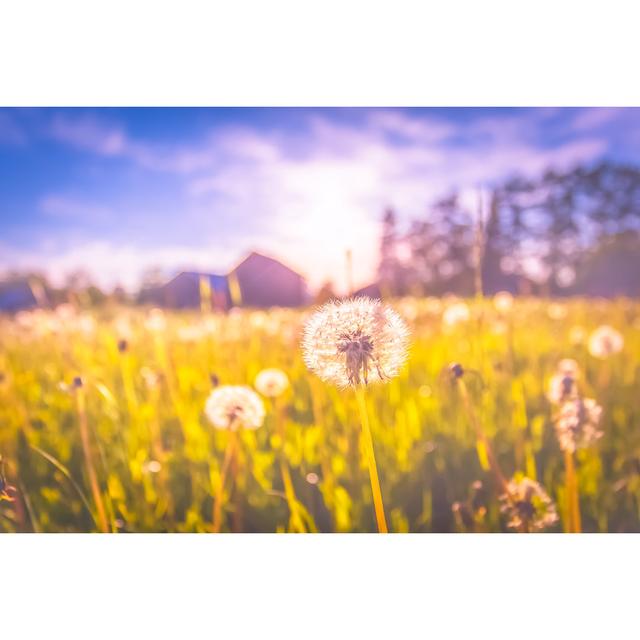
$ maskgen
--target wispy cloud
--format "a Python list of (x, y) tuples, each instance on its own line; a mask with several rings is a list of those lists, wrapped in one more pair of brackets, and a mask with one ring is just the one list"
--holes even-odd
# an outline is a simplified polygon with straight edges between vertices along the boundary
[[(392, 205), (406, 216), (425, 215), (430, 202), (455, 187), (466, 188), (492, 183), (510, 174), (539, 172), (551, 166), (559, 169), (596, 158), (606, 150), (606, 139), (586, 138), (549, 148), (536, 145), (531, 129), (531, 117), (506, 119), (484, 119), (465, 126), (455, 126), (435, 120), (415, 118), (398, 111), (375, 111), (360, 125), (339, 123), (319, 116), (311, 117), (303, 150), (285, 133), (278, 136), (249, 129), (224, 132), (214, 141), (224, 158), (208, 176), (198, 175), (188, 182), (187, 191), (196, 198), (211, 196), (213, 204), (237, 215), (239, 228), (257, 218), (268, 221), (270, 233), (265, 236), (265, 244), (287, 258), (310, 266), (308, 275), (313, 286), (328, 278), (344, 284), (346, 249), (354, 251), (354, 277), (361, 285), (371, 279), (375, 271), (379, 233), (378, 219), (384, 207)], [(469, 142), (452, 146), (452, 138)]]
[(156, 247), (146, 248), (130, 244), (115, 243), (105, 240), (97, 240), (86, 242), (78, 242), (75, 246), (63, 248), (50, 243), (35, 250), (18, 250), (0, 244), (0, 273), (16, 269), (40, 271), (45, 272), (54, 286), (61, 286), (69, 275), (80, 271), (89, 274), (95, 283), (108, 289), (118, 284), (131, 292), (137, 288), (146, 271), (151, 268), (164, 266), (164, 272), (167, 277), (182, 269), (196, 269), (224, 273), (239, 259), (236, 249), (220, 249), (213, 252), (210, 247), (189, 247), (170, 244)]
[(164, 172), (188, 173), (212, 166), (212, 150), (206, 146), (202, 148), (179, 147), (155, 144), (132, 138), (121, 125), (108, 120), (89, 115), (72, 116), (58, 112), (52, 120), (48, 132), (53, 139), (72, 146), (78, 149), (96, 154), (100, 156), (118, 158), (128, 160), (146, 169)]
[(572, 129), (577, 132), (590, 131), (596, 130), (609, 123), (619, 118), (623, 112), (619, 109), (615, 108), (587, 108), (579, 111), (574, 119), (572, 123)]
[(114, 216), (113, 210), (106, 206), (98, 203), (85, 201), (76, 198), (63, 195), (50, 194), (42, 198), (39, 204), (40, 210), (48, 216), (55, 218), (78, 220), (106, 221), (113, 220)]
[[(105, 160), (127, 163), (156, 180), (164, 179), (155, 173), (171, 173), (176, 181), (176, 213), (195, 230), (192, 241), (153, 250), (130, 244), (125, 247), (97, 244), (89, 256), (80, 249), (59, 251), (60, 259), (48, 252), (47, 265), (58, 270), (83, 262), (104, 281), (106, 273), (114, 281), (134, 278), (154, 262), (172, 267), (210, 265), (212, 254), (238, 260), (244, 250), (255, 249), (271, 253), (302, 269), (313, 287), (330, 278), (342, 289), (345, 282), (345, 251), (354, 252), (354, 277), (357, 284), (366, 284), (375, 276), (381, 212), (392, 205), (404, 219), (427, 215), (429, 203), (454, 188), (467, 189), (490, 185), (512, 174), (535, 174), (549, 167), (560, 169), (599, 158), (607, 152), (609, 141), (599, 128), (616, 115), (603, 110), (583, 111), (562, 126), (574, 134), (558, 136), (552, 144), (547, 133), (562, 113), (551, 109), (502, 112), (462, 119), (447, 118), (445, 114), (422, 113), (385, 109), (359, 111), (355, 117), (341, 117), (335, 112), (310, 111), (301, 115), (294, 128), (283, 119), (279, 125), (266, 128), (253, 123), (205, 129), (195, 143), (171, 143), (141, 134), (99, 112), (56, 112), (48, 124), (47, 135), (61, 144)], [(79, 223), (86, 218), (108, 221), (117, 215), (112, 203), (99, 201), (79, 186), (68, 192), (58, 189), (40, 198), (40, 210), (49, 217)], [(211, 235), (211, 249), (202, 246), (203, 232)], [(164, 222), (159, 216), (152, 224), (159, 229)]]

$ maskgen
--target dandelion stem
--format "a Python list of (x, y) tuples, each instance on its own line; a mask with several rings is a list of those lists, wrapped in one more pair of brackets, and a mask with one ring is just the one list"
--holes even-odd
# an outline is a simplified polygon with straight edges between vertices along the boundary
[(379, 533), (388, 533), (387, 523), (386, 522), (382, 497), (379, 481), (374, 449), (366, 403), (365, 390), (361, 385), (355, 388), (356, 397), (360, 414), (362, 432), (367, 460), (372, 491), (377, 525)]
[(475, 411), (466, 385), (462, 377), (458, 377), (457, 382), (458, 386), (468, 418), (476, 432), (477, 439), (482, 442), (486, 451), (490, 469), (494, 475), (499, 487), (504, 491), (507, 496), (511, 496), (507, 481), (502, 473), (490, 443), (482, 427)]
[(565, 459), (567, 503), (568, 525), (568, 531), (571, 533), (581, 533), (581, 518), (579, 502), (579, 493), (573, 452), (565, 450)]
[(104, 505), (92, 456), (91, 449), (85, 402), (84, 388), (78, 388), (75, 393), (76, 397), (76, 405), (81, 441), (91, 489), (96, 507), (100, 529), (104, 533), (109, 532), (109, 528)]
[(230, 430), (223, 461), (219, 482), (216, 491), (214, 502), (214, 508), (212, 529), (215, 534), (220, 532), (222, 516), (222, 506), (224, 495), (224, 487), (231, 463), (235, 455), (237, 444), (237, 431)]
[(297, 504), (297, 500), (289, 468), (285, 456), (284, 448), (285, 434), (282, 418), (282, 410), (277, 398), (273, 399), (273, 407), (276, 423), (276, 432), (281, 441), (280, 460), (280, 467), (286, 499), (290, 513), (290, 519), (291, 529), (296, 532), (305, 533), (305, 528)]

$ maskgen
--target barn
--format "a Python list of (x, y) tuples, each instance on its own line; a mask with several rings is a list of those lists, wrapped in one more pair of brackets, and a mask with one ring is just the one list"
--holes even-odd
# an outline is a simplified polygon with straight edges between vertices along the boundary
[(288, 267), (276, 260), (258, 253), (253, 252), (231, 271), (227, 278), (233, 304), (251, 307), (296, 307), (306, 305), (309, 301), (309, 296), (304, 278)]
[(236, 306), (263, 308), (278, 306), (283, 307), (297, 307), (308, 303), (309, 299), (304, 278), (275, 259), (253, 252), (239, 264), (228, 275), (216, 275), (198, 272), (181, 272), (164, 285), (142, 292), (139, 301), (143, 303), (180, 309), (201, 308), (203, 302), (209, 308), (221, 310)]
[(13, 312), (21, 310), (34, 308), (38, 305), (38, 301), (31, 286), (27, 280), (11, 280), (13, 281), (0, 282), (0, 311), (9, 312)]
[(226, 276), (192, 272), (182, 272), (160, 288), (158, 303), (168, 307), (181, 309), (190, 308), (200, 308), (203, 298), (209, 298), (208, 307), (215, 309), (228, 309), (230, 302), (228, 284)]

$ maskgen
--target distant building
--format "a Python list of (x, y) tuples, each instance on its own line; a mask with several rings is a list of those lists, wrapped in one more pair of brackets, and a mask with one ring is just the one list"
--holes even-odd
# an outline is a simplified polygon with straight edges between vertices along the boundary
[(269, 307), (273, 306), (288, 307), (295, 307), (304, 305), (309, 302), (305, 279), (287, 266), (272, 258), (253, 252), (234, 269), (227, 276), (232, 303), (252, 307)]
[(214, 309), (228, 309), (230, 302), (228, 284), (226, 276), (189, 272), (182, 272), (160, 288), (162, 305), (174, 308), (200, 308), (202, 296), (210, 296), (210, 306)]
[(307, 304), (309, 299), (304, 278), (278, 260), (253, 252), (227, 275), (217, 275), (195, 272), (182, 272), (164, 285), (143, 290), (138, 298), (141, 303), (180, 309), (200, 308), (204, 297), (206, 305), (213, 309), (227, 309), (233, 306), (258, 307), (295, 307)]
[(7, 282), (0, 282), (0, 311), (11, 312), (33, 308), (38, 306), (38, 301), (31, 286), (27, 280), (16, 280)]

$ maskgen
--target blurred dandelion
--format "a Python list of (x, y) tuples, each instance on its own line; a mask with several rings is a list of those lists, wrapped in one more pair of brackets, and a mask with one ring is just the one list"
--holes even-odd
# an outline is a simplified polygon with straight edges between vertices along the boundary
[(162, 466), (160, 462), (156, 460), (148, 460), (143, 466), (144, 471), (155, 474), (161, 472)]
[(140, 370), (140, 374), (144, 382), (148, 389), (152, 389), (156, 388), (159, 384), (160, 378), (159, 374), (154, 371), (148, 367), (142, 367)]
[(508, 313), (512, 309), (514, 304), (514, 300), (513, 296), (510, 292), (506, 291), (500, 291), (494, 295), (493, 302), (494, 306), (498, 312), (504, 314)]
[(548, 384), (547, 397), (552, 404), (560, 404), (568, 400), (574, 396), (576, 392), (576, 384), (575, 379), (573, 376), (562, 373), (555, 373), (550, 379)]
[(574, 452), (578, 449), (589, 447), (602, 437), (603, 433), (599, 428), (602, 413), (602, 409), (594, 399), (577, 397), (566, 401), (562, 405), (555, 421), (556, 433), (562, 451)]
[(447, 307), (443, 313), (442, 320), (445, 326), (451, 328), (461, 323), (467, 322), (471, 316), (469, 308), (467, 304), (460, 301), (461, 302), (456, 302)]
[(581, 521), (578, 480), (575, 469), (574, 454), (577, 449), (588, 447), (597, 441), (603, 434), (599, 427), (602, 410), (595, 400), (576, 397), (563, 403), (555, 420), (555, 428), (560, 447), (564, 453), (565, 467), (565, 478), (567, 497), (567, 531), (572, 532), (581, 532)]
[[(220, 532), (222, 516), (222, 506), (226, 477), (233, 461), (237, 459), (237, 451), (239, 444), (237, 435), (238, 429), (248, 429), (253, 430), (261, 427), (265, 417), (265, 408), (260, 396), (248, 387), (244, 386), (223, 385), (213, 389), (205, 404), (205, 414), (215, 428), (229, 431), (229, 436), (217, 486), (214, 490), (214, 503), (212, 528), (215, 533)], [(236, 477), (238, 472), (238, 463), (234, 467)]]
[(547, 392), (547, 397), (550, 402), (554, 404), (560, 404), (577, 396), (577, 381), (580, 371), (578, 363), (574, 360), (569, 358), (565, 358), (558, 363), (555, 374), (549, 380)]
[(604, 359), (621, 351), (624, 345), (624, 340), (621, 334), (615, 329), (608, 325), (602, 325), (589, 335), (588, 348), (591, 355), (597, 358)]
[(557, 303), (550, 303), (547, 308), (547, 314), (550, 319), (555, 320), (562, 320), (567, 316), (568, 312), (567, 308), (563, 304)]
[(149, 312), (145, 321), (145, 325), (146, 329), (152, 332), (162, 332), (166, 330), (166, 320), (165, 315), (162, 309), (156, 308), (152, 308)]
[(235, 431), (241, 428), (250, 429), (256, 429), (262, 426), (265, 416), (265, 408), (261, 399), (251, 388), (244, 386), (223, 385), (213, 389), (206, 402), (205, 411), (208, 419), (215, 428), (219, 429)]
[(564, 358), (558, 363), (557, 367), (557, 371), (562, 374), (570, 376), (577, 380), (580, 372), (580, 367), (577, 361), (573, 359), (569, 358)]
[(500, 496), (501, 510), (507, 517), (507, 526), (520, 532), (527, 533), (541, 531), (554, 525), (558, 520), (555, 504), (539, 483), (527, 477), (522, 477), (518, 479), (514, 478), (508, 482), (508, 492)]
[(257, 376), (255, 382), (255, 387), (262, 395), (270, 398), (274, 398), (281, 395), (289, 387), (289, 381), (286, 373), (279, 369), (275, 368), (269, 368), (261, 371)]

